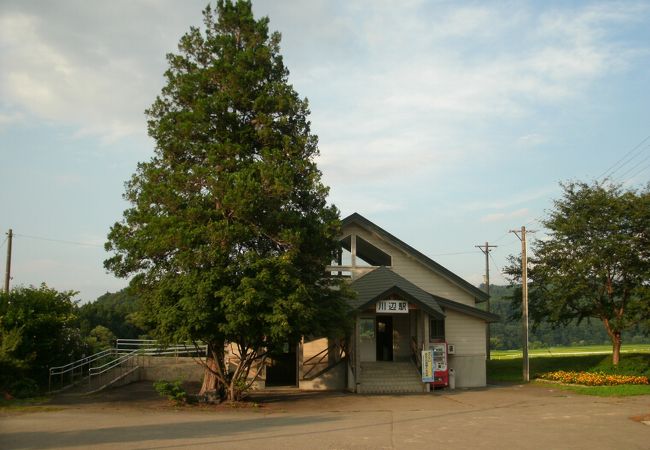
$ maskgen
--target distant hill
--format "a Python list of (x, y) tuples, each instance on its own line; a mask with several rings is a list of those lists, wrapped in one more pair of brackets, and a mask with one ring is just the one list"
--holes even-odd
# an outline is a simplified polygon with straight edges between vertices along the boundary
[(82, 335), (87, 336), (94, 327), (101, 325), (110, 329), (117, 338), (126, 338), (135, 339), (145, 334), (145, 330), (138, 325), (137, 314), (141, 307), (140, 300), (136, 297), (128, 293), (128, 289), (124, 289), (114, 293), (107, 293), (99, 297), (93, 302), (85, 304), (79, 307), (80, 325), (80, 330)]
[[(610, 344), (611, 342), (601, 322), (595, 319), (574, 323), (564, 327), (555, 328), (547, 322), (537, 323), (529, 322), (529, 344), (531, 348), (539, 348), (555, 346), (585, 345), (592, 344)], [(515, 288), (511, 286), (490, 285), (491, 303), (491, 311), (501, 316), (501, 321), (491, 325), (491, 348), (502, 350), (521, 348), (521, 299), (517, 297), (514, 304), (512, 299)], [(623, 333), (623, 343), (650, 343), (650, 338), (640, 326)]]

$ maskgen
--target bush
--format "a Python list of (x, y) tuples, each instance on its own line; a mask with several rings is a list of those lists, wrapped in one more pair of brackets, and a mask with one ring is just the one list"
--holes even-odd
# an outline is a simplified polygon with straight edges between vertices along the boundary
[(40, 389), (38, 383), (34, 380), (30, 378), (22, 378), (10, 384), (9, 388), (9, 392), (13, 397), (20, 398), (25, 398), (34, 397), (40, 394)]
[(650, 377), (650, 355), (644, 354), (623, 354), (617, 366), (612, 365), (611, 361), (611, 357), (604, 358), (599, 365), (595, 367), (595, 370), (609, 374), (632, 375), (636, 375)]
[(171, 401), (177, 404), (182, 404), (187, 402), (188, 396), (187, 392), (181, 386), (182, 382), (178, 380), (171, 382), (164, 380), (161, 380), (154, 382), (154, 388), (161, 396), (166, 397)]

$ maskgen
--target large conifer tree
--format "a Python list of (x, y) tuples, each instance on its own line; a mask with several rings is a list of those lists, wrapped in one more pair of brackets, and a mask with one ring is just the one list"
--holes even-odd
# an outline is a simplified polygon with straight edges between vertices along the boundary
[[(304, 333), (330, 333), (333, 326), (342, 325), (345, 308), (340, 290), (332, 289), (332, 280), (323, 280), (325, 266), (336, 255), (339, 227), (338, 210), (326, 203), (327, 192), (314, 160), (318, 153), (317, 138), (310, 131), (308, 102), (300, 98), (288, 81), (288, 74), (279, 51), (280, 34), (268, 32), (268, 18), (254, 19), (250, 1), (220, 0), (214, 12), (209, 6), (204, 12), (204, 29), (192, 27), (180, 40), (178, 54), (169, 54), (165, 87), (147, 112), (149, 134), (156, 142), (155, 154), (149, 162), (141, 163), (126, 187), (125, 198), (133, 205), (124, 212), (123, 220), (112, 227), (105, 247), (114, 254), (104, 265), (120, 277), (134, 276), (131, 284), (142, 297), (157, 336), (168, 341), (207, 341), (210, 350), (202, 392), (224, 387), (231, 401), (239, 398), (254, 365), (263, 361), (266, 354), (283, 343), (297, 341)], [(224, 368), (224, 343), (235, 343), (241, 362), (233, 373)]]

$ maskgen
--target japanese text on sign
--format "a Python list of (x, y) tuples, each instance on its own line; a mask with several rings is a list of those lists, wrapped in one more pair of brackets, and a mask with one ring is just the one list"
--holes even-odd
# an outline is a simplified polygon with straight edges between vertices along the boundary
[(381, 300), (376, 303), (376, 313), (408, 313), (408, 302), (401, 300)]

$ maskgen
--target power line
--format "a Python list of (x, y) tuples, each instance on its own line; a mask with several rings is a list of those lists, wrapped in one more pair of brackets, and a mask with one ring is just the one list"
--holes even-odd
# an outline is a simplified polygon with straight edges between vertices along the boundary
[(641, 151), (645, 148), (649, 148), (648, 146), (642, 147), (650, 138), (650, 135), (649, 135), (624, 155), (611, 166), (602, 173), (595, 179), (609, 178), (615, 173), (622, 167), (627, 164), (636, 157), (636, 154), (641, 147)]
[(497, 270), (497, 272), (502, 280), (507, 281), (509, 281), (504, 275), (502, 270), (498, 264), (497, 263), (494, 257), (490, 253), (490, 258), (493, 264)]
[(637, 170), (641, 164), (645, 163), (646, 161), (650, 160), (650, 154), (640, 161), (634, 166), (633, 166), (620, 176), (621, 179), (623, 179), (629, 174), (634, 171), (636, 171), (633, 175), (622, 181), (628, 181), (633, 178), (637, 175), (642, 172), (648, 167), (650, 167), (649, 165), (643, 166), (638, 172)]
[(648, 164), (640, 169), (640, 170), (633, 174), (626, 180), (625, 179), (624, 183), (628, 182), (632, 180), (637, 176), (642, 173), (646, 170), (650, 168), (650, 164)]
[(462, 252), (458, 252), (448, 253), (436, 254), (430, 255), (431, 257), (446, 256), (460, 255), (469, 254), (474, 254), (479, 253), (476, 251), (466, 251)]
[[(615, 170), (611, 172), (608, 176), (609, 179), (616, 179), (615, 174), (621, 170), (627, 169), (627, 171), (621, 175), (616, 176), (619, 178), (624, 178), (626, 174), (630, 171), (635, 169), (638, 165), (642, 163), (648, 159), (647, 157), (638, 162), (638, 158), (642, 156), (644, 152), (639, 151), (631, 158), (624, 164), (619, 167)], [(650, 149), (650, 144), (640, 149), (641, 150)]]
[(104, 248), (102, 245), (100, 245), (75, 241), (71, 241), (44, 237), (28, 235), (20, 234), (15, 233), (14, 236), (20, 237), (37, 240), (53, 242), (65, 244), (83, 246), (87, 247)]

